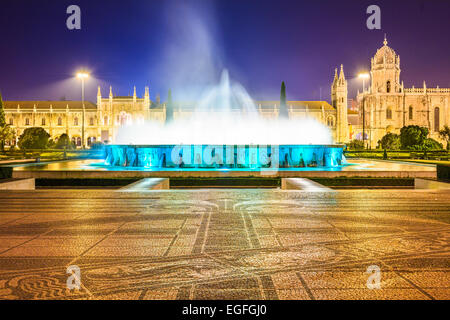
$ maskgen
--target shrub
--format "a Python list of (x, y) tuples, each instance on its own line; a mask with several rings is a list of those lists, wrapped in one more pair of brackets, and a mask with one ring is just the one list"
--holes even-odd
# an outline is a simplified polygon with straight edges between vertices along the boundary
[(400, 140), (402, 149), (415, 150), (422, 150), (424, 147), (424, 143), (427, 138), (429, 132), (428, 128), (415, 125), (409, 125), (411, 126), (406, 126), (401, 129), (400, 134)]
[(362, 140), (359, 140), (355, 139), (346, 144), (348, 149), (353, 150), (363, 150), (364, 148), (364, 144)]
[(70, 140), (68, 135), (64, 133), (59, 136), (55, 145), (55, 148), (58, 149), (65, 149), (70, 150), (75, 148), (75, 146)]
[(431, 138), (427, 138), (424, 142), (423, 147), (424, 150), (442, 150), (444, 145), (435, 140)]
[(382, 149), (395, 150), (399, 150), (401, 147), (400, 136), (396, 134), (392, 133), (388, 133), (381, 139), (380, 144)]
[(37, 127), (33, 127), (31, 128), (27, 128), (22, 134), (19, 138), (18, 145), (22, 150), (33, 149), (46, 149), (48, 145), (50, 136), (43, 128)]

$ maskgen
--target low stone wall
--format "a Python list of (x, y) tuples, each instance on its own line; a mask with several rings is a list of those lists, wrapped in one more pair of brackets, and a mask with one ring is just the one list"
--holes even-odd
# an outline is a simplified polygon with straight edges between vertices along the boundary
[(29, 178), (27, 179), (8, 179), (0, 180), (0, 190), (35, 190), (35, 179), (33, 178)]
[(309, 179), (303, 178), (282, 178), (281, 181), (281, 189), (284, 190), (299, 190), (311, 192), (329, 192), (333, 191), (332, 189), (324, 186), (316, 182)]
[(450, 189), (450, 183), (440, 181), (425, 179), (416, 178), (415, 180), (414, 178), (414, 185), (415, 189), (429, 189), (442, 190), (446, 190)]
[(117, 191), (124, 192), (146, 191), (149, 190), (166, 190), (170, 189), (169, 179), (163, 178), (145, 178), (131, 184), (121, 188)]
[(65, 179), (69, 178), (78, 179), (96, 179), (107, 178), (111, 179), (120, 178), (144, 178), (153, 177), (157, 178), (192, 177), (201, 177), (205, 178), (210, 177), (262, 177), (295, 178), (317, 178), (321, 177), (325, 178), (346, 177), (375, 177), (406, 178), (436, 178), (436, 171), (271, 171), (273, 172), (265, 171), (260, 172), (250, 171), (128, 171), (85, 171), (81, 170), (61, 171), (39, 171), (15, 170), (13, 173), (13, 178), (34, 178), (57, 179)]

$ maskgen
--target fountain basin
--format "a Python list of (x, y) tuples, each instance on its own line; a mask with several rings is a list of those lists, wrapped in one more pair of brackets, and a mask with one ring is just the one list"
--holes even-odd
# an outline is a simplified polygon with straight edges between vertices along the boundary
[(258, 169), (267, 168), (329, 168), (341, 166), (345, 162), (342, 145), (222, 145), (106, 145), (104, 155), (105, 165), (115, 167), (128, 167), (157, 169), (172, 168), (185, 169), (196, 168), (214, 170), (240, 168)]

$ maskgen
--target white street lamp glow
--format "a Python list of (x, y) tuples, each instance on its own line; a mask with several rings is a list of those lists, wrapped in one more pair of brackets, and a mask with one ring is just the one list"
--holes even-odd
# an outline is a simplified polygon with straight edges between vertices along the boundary
[(84, 100), (85, 92), (84, 94), (85, 80), (90, 76), (88, 72), (84, 71), (79, 71), (81, 72), (77, 72), (76, 77), (81, 80), (82, 90), (82, 147), (84, 150), (85, 146), (85, 107)]
[(359, 75), (358, 73), (358, 78), (367, 79), (370, 77), (369, 73), (360, 73)]
[(76, 76), (78, 79), (82, 79), (89, 78), (90, 74), (89, 76), (89, 73), (85, 72), (78, 72), (76, 75)]

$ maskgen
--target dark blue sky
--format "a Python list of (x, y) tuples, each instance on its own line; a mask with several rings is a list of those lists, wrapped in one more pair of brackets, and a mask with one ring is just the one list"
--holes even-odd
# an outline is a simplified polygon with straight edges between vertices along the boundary
[[(255, 99), (278, 99), (281, 80), (286, 82), (288, 100), (318, 100), (321, 87), (323, 99), (330, 100), (330, 85), (335, 67), (343, 64), (348, 79), (354, 78), (359, 71), (369, 68), (370, 58), (382, 44), (384, 33), (387, 34), (389, 44), (401, 57), (402, 78), (407, 86), (421, 86), (424, 79), (428, 86), (450, 87), (450, 0), (347, 1), (253, 0), (141, 0), (118, 1), (114, 0), (2, 0), (0, 15), (0, 88), (5, 100), (26, 99), (79, 99), (80, 85), (72, 76), (81, 66), (90, 69), (94, 76), (87, 85), (87, 97), (95, 102), (96, 86), (101, 84), (103, 95), (107, 96), (107, 88), (112, 85), (116, 95), (129, 95), (136, 84), (139, 96), (143, 94), (145, 84), (149, 85), (152, 98), (159, 92), (164, 101), (170, 86), (176, 98), (189, 99), (188, 92), (209, 83), (218, 81), (222, 68), (229, 69), (231, 78), (241, 83)], [(66, 29), (66, 8), (72, 4), (80, 5), (82, 12), (82, 28), (79, 32)], [(374, 3), (381, 7), (381, 30), (367, 30), (366, 25), (366, 7)], [(361, 82), (354, 79), (349, 82), (351, 99)]]

